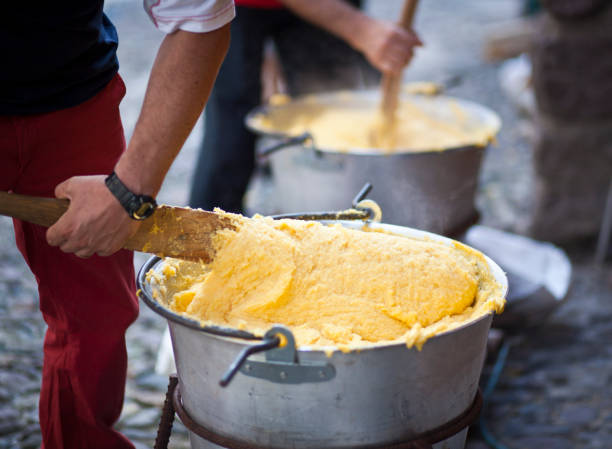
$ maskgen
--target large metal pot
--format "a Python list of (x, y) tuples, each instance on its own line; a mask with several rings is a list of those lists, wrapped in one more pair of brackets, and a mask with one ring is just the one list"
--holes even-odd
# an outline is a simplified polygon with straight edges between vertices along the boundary
[[(324, 350), (302, 347), (294, 354), (300, 364), (282, 368), (282, 374), (274, 363), (284, 357), (280, 348), (251, 356), (226, 389), (220, 386), (219, 381), (241, 352), (253, 344), (245, 332), (228, 329), (203, 327), (197, 322), (175, 314), (163, 307), (152, 298), (152, 287), (144, 277), (149, 269), (161, 270), (161, 259), (153, 258), (140, 270), (138, 281), (142, 299), (154, 310), (168, 319), (184, 407), (193, 420), (219, 434), (254, 445), (275, 449), (366, 448), (406, 440), (450, 421), (466, 411), (475, 398), (486, 349), (487, 336), (492, 320), (491, 314), (429, 339), (420, 351), (402, 344), (389, 344), (346, 353), (335, 350), (329, 357)], [(383, 224), (371, 225), (404, 236), (433, 239), (452, 245), (452, 240), (432, 234), (407, 228)], [(435, 445), (435, 449), (460, 449), (464, 447), (467, 429)], [(192, 449), (221, 448), (191, 433)], [(494, 262), (487, 258), (490, 269), (498, 282), (507, 288), (507, 282), (503, 272)], [(363, 223), (342, 222), (346, 226), (359, 228)]]
[[(375, 187), (370, 197), (382, 207), (384, 222), (422, 229), (445, 235), (455, 235), (477, 221), (478, 216), (474, 203), (481, 163), (485, 148), (481, 145), (471, 145), (432, 151), (413, 151), (409, 148), (390, 154), (371, 148), (340, 149), (318, 147), (315, 139), (314, 145), (310, 141), (287, 146), (281, 151), (275, 151), (269, 155), (274, 177), (274, 198), (281, 213), (287, 213), (324, 208), (328, 210), (340, 210), (365, 182), (371, 182)], [(287, 104), (273, 106), (267, 105), (256, 108), (246, 117), (246, 125), (252, 130), (277, 142), (292, 137), (263, 125), (261, 119), (274, 111), (283, 113), (313, 101), (355, 109), (371, 109), (373, 114), (379, 104), (380, 93), (376, 90), (346, 93), (342, 92), (315, 95), (297, 99)], [(492, 138), (499, 131), (501, 124), (499, 117), (489, 109), (472, 102), (446, 96), (403, 95), (433, 116), (443, 120), (451, 120), (450, 111), (459, 106), (466, 115), (465, 123), (489, 129)]]

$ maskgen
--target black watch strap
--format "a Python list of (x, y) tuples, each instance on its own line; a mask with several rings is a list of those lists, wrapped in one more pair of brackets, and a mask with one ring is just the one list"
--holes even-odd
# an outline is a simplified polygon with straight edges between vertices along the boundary
[(105, 183), (108, 188), (128, 213), (131, 218), (135, 220), (144, 220), (153, 214), (157, 206), (155, 199), (149, 196), (135, 194), (129, 190), (117, 176), (114, 171), (105, 179)]

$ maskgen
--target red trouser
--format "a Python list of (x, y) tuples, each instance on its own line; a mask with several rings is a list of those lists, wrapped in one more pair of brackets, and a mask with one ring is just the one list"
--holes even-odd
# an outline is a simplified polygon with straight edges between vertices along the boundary
[[(44, 360), (39, 415), (45, 449), (134, 448), (130, 442), (112, 428), (122, 409), (127, 365), (125, 331), (138, 315), (138, 304), (135, 294), (134, 270), (131, 252), (121, 251), (110, 257), (79, 258), (48, 245), (45, 236), (46, 228), (14, 220), (17, 245), (38, 281), (41, 311), (48, 326), (44, 343)], [(118, 107), (126, 88), (118, 74), (103, 90), (91, 99), (75, 107), (44, 114), (29, 116), (0, 116), (0, 190), (23, 194), (52, 197), (57, 184), (74, 175), (109, 174), (126, 146)]]

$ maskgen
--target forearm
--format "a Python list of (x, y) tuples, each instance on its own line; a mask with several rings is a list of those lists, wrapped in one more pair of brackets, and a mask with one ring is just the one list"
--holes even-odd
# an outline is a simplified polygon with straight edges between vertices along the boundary
[(115, 169), (120, 179), (134, 192), (156, 196), (170, 166), (195, 124), (207, 100), (222, 61), (229, 45), (229, 24), (214, 31), (206, 33), (195, 33), (179, 31), (166, 36), (159, 49), (150, 77), (142, 109), (127, 149), (118, 162)]
[(371, 64), (382, 72), (398, 75), (411, 59), (414, 47), (422, 44), (412, 30), (406, 30), (391, 22), (379, 20), (368, 16), (350, 4), (342, 0), (281, 0), (291, 11), (308, 21), (339, 37), (356, 50), (361, 52)]
[(342, 0), (281, 0), (282, 3), (293, 12), (305, 20), (320, 27), (342, 39), (350, 45), (361, 51), (360, 42), (356, 37), (359, 30), (364, 28), (370, 20), (370, 18), (352, 5)]

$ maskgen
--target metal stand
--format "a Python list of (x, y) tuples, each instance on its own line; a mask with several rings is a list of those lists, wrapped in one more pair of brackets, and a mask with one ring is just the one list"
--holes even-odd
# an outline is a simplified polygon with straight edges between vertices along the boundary
[[(155, 444), (153, 449), (167, 449), (175, 413), (179, 416), (186, 428), (200, 437), (210, 442), (228, 449), (270, 449), (222, 436), (193, 421), (183, 407), (178, 379), (176, 375), (171, 375)], [(475, 422), (482, 407), (482, 395), (479, 389), (472, 404), (463, 414), (443, 425), (411, 439), (411, 440), (378, 447), (375, 449), (432, 449), (432, 445), (448, 438), (458, 433)]]
[(165, 398), (159, 425), (155, 442), (154, 449), (167, 449), (172, 430), (175, 413), (174, 407), (172, 403), (172, 396), (178, 385), (178, 377), (174, 374), (169, 377), (169, 383)]

